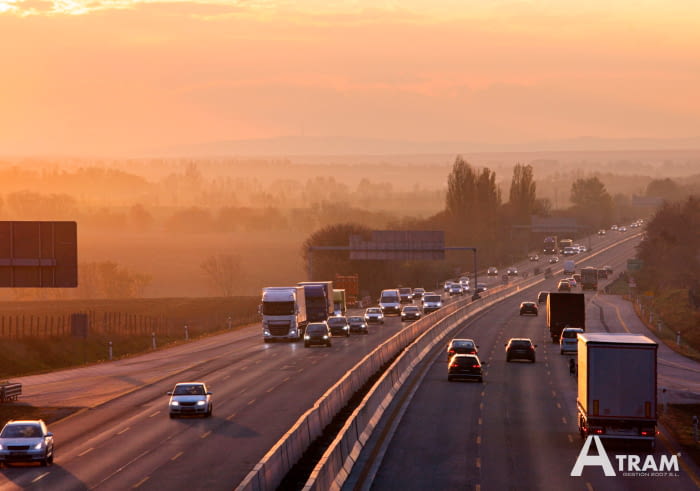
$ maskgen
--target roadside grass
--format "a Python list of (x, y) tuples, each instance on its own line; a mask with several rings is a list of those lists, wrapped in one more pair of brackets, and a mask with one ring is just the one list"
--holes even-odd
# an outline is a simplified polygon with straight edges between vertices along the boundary
[(698, 416), (700, 419), (700, 404), (668, 404), (665, 411), (661, 413), (659, 420), (665, 427), (669, 429), (684, 451), (696, 464), (700, 465), (700, 443), (695, 441), (692, 420), (693, 416)]
[(6, 403), (0, 403), (0, 428), (10, 420), (25, 419), (42, 419), (48, 424), (52, 423), (69, 415), (81, 408), (74, 407), (37, 407), (18, 402), (10, 402)]

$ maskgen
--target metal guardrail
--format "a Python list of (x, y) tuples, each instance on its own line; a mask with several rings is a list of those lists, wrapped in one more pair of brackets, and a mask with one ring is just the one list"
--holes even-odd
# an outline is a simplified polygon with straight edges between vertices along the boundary
[(19, 383), (10, 383), (6, 384), (0, 385), (0, 402), (15, 401), (21, 395), (22, 389), (22, 385)]

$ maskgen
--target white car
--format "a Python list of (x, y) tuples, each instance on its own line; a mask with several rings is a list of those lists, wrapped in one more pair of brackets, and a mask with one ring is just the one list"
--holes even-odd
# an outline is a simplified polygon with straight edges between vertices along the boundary
[(560, 354), (571, 353), (577, 353), (577, 348), (578, 342), (577, 335), (584, 332), (584, 330), (580, 328), (564, 328), (560, 337)]
[(53, 434), (49, 432), (43, 420), (9, 420), (0, 433), (0, 464), (14, 462), (39, 462), (43, 467), (54, 462), (54, 443)]
[(205, 417), (210, 417), (213, 411), (212, 394), (203, 382), (186, 382), (176, 384), (173, 390), (166, 394), (170, 396), (169, 405), (169, 415), (171, 419), (176, 416), (189, 415), (201, 415)]
[(367, 323), (379, 323), (384, 324), (384, 316), (381, 308), (375, 307), (371, 307), (366, 309), (364, 317)]

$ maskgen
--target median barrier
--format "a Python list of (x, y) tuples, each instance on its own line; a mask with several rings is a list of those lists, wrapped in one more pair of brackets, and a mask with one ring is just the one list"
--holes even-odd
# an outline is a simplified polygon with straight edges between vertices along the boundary
[(15, 401), (17, 400), (22, 391), (22, 385), (19, 383), (7, 383), (0, 385), (0, 402)]

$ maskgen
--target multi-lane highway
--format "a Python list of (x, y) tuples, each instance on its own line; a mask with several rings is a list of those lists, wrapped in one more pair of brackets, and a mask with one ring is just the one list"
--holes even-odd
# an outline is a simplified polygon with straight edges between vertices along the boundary
[[(334, 339), (333, 348), (304, 349), (301, 343), (262, 343), (259, 325), (183, 346), (109, 364), (22, 379), (29, 404), (81, 407), (74, 415), (50, 426), (56, 437), (56, 462), (48, 468), (21, 466), (3, 469), (0, 479), (0, 489), (231, 489), (240, 481), (304, 411), (369, 351), (402, 328), (398, 317), (390, 317), (384, 326), (370, 327), (371, 335)], [(565, 360), (549, 345), (542, 326), (543, 318), (518, 318), (517, 297), (469, 323), (464, 334), (477, 339), (489, 365), (485, 384), (446, 384), (444, 359), (437, 357), (431, 365), (400, 427), (409, 431), (395, 434), (374, 485), (378, 489), (396, 489), (402, 482), (407, 489), (460, 489), (485, 482), (496, 489), (520, 482), (546, 486), (569, 483), (565, 476), (551, 470), (571, 466), (569, 455), (576, 454), (575, 423), (571, 418), (573, 382), (565, 368)], [(209, 419), (168, 419), (166, 393), (177, 381), (204, 380), (214, 393), (214, 416)], [(503, 363), (502, 345), (507, 337), (529, 335), (540, 344), (537, 364)], [(620, 263), (632, 254), (630, 244), (597, 260), (596, 265)], [(390, 466), (404, 457), (415, 464), (396, 474)], [(592, 238), (595, 249), (612, 244), (618, 237)], [(596, 308), (589, 303), (589, 323), (595, 330)], [(534, 263), (521, 264), (521, 272), (533, 269)], [(523, 298), (534, 299), (534, 292), (523, 291)], [(421, 465), (429, 456), (431, 465)], [(501, 281), (491, 278), (491, 286)]]

